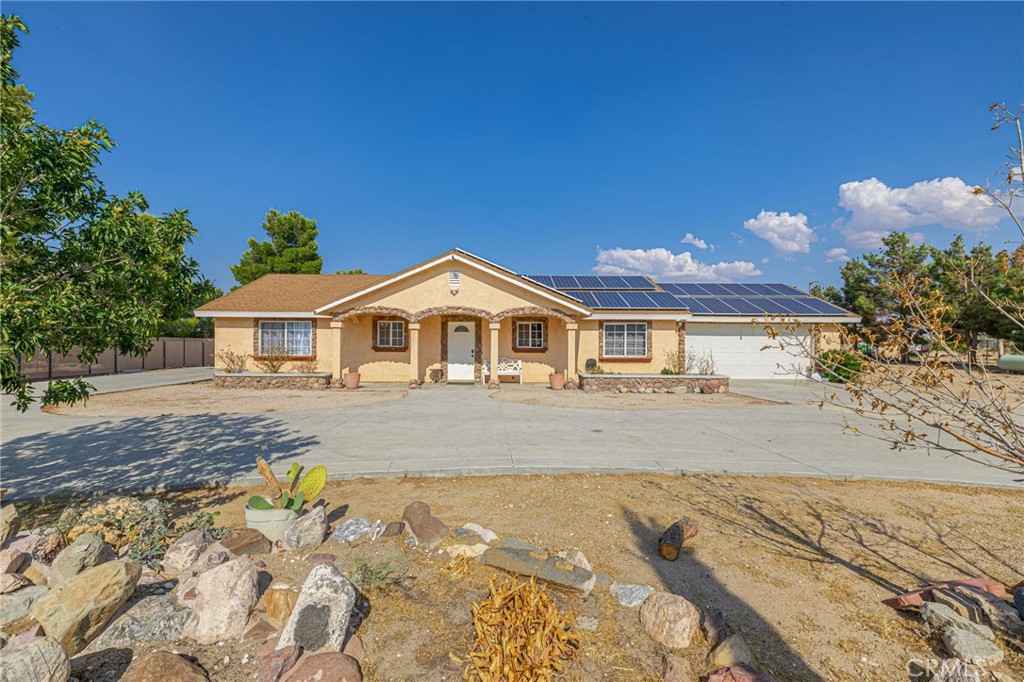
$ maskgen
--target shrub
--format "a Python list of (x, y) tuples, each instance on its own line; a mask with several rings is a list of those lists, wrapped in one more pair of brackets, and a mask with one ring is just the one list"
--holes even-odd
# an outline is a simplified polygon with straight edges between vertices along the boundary
[(345, 572), (350, 581), (362, 591), (373, 590), (385, 591), (392, 586), (401, 585), (409, 576), (390, 560), (386, 558), (376, 559), (365, 557), (355, 557), (347, 566)]
[(318, 371), (318, 360), (307, 360), (292, 363), (292, 370), (296, 372), (310, 374)]
[(714, 375), (716, 372), (716, 362), (712, 352), (699, 353), (692, 351), (687, 351), (684, 370), (684, 374), (709, 375)]
[(290, 357), (285, 348), (273, 348), (263, 355), (255, 356), (253, 359), (255, 363), (263, 372), (270, 373), (279, 373), (287, 362), (289, 362)]
[(685, 363), (681, 361), (680, 355), (674, 351), (666, 351), (664, 355), (665, 359), (665, 367), (661, 370), (661, 374), (666, 375), (682, 375), (685, 371)]
[(819, 360), (822, 375), (831, 383), (846, 383), (856, 379), (864, 370), (864, 361), (854, 353), (839, 349), (832, 349), (824, 351), (820, 356)]
[(217, 357), (221, 360), (225, 372), (232, 373), (240, 373), (245, 371), (248, 360), (250, 356), (246, 353), (240, 353), (232, 351), (222, 351), (217, 353)]

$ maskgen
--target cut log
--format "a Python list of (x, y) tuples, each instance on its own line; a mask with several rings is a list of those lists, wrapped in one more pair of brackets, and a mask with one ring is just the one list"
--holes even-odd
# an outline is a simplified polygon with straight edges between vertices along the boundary
[(659, 540), (659, 552), (662, 557), (670, 561), (674, 561), (678, 557), (685, 542), (697, 535), (700, 529), (700, 525), (695, 519), (688, 517), (683, 517), (671, 525), (664, 531)]

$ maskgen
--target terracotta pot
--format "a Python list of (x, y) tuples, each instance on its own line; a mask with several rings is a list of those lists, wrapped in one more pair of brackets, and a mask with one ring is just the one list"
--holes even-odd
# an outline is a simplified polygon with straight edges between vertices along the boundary
[(565, 373), (551, 373), (549, 376), (550, 389), (555, 390), (563, 390), (565, 383)]
[(358, 389), (360, 382), (360, 373), (346, 373), (344, 376), (344, 385), (346, 389)]

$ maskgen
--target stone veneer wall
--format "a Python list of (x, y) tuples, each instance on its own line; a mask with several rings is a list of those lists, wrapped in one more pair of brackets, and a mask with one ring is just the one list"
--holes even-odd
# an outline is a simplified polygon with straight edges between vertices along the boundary
[(309, 375), (311, 374), (298, 375), (284, 373), (278, 374), (254, 374), (244, 373), (226, 374), (214, 374), (214, 386), (218, 388), (276, 389), (324, 390), (330, 387), (332, 377), (328, 374)]
[(702, 376), (692, 375), (589, 374), (580, 373), (580, 387), (583, 391), (592, 392), (607, 391), (625, 393), (651, 393), (671, 391), (681, 393), (724, 393), (729, 391), (729, 378), (721, 375)]

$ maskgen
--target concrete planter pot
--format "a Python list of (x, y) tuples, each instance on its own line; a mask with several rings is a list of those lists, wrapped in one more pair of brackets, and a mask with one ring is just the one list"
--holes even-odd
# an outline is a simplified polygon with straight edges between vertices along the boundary
[(359, 386), (361, 377), (360, 373), (346, 373), (344, 376), (344, 385), (346, 389), (357, 389)]
[(565, 373), (551, 373), (549, 376), (549, 385), (552, 390), (563, 390), (565, 385)]
[(246, 504), (245, 513), (247, 527), (258, 530), (273, 543), (283, 539), (285, 531), (298, 519), (298, 514), (295, 510), (281, 509), (261, 510), (253, 509)]

